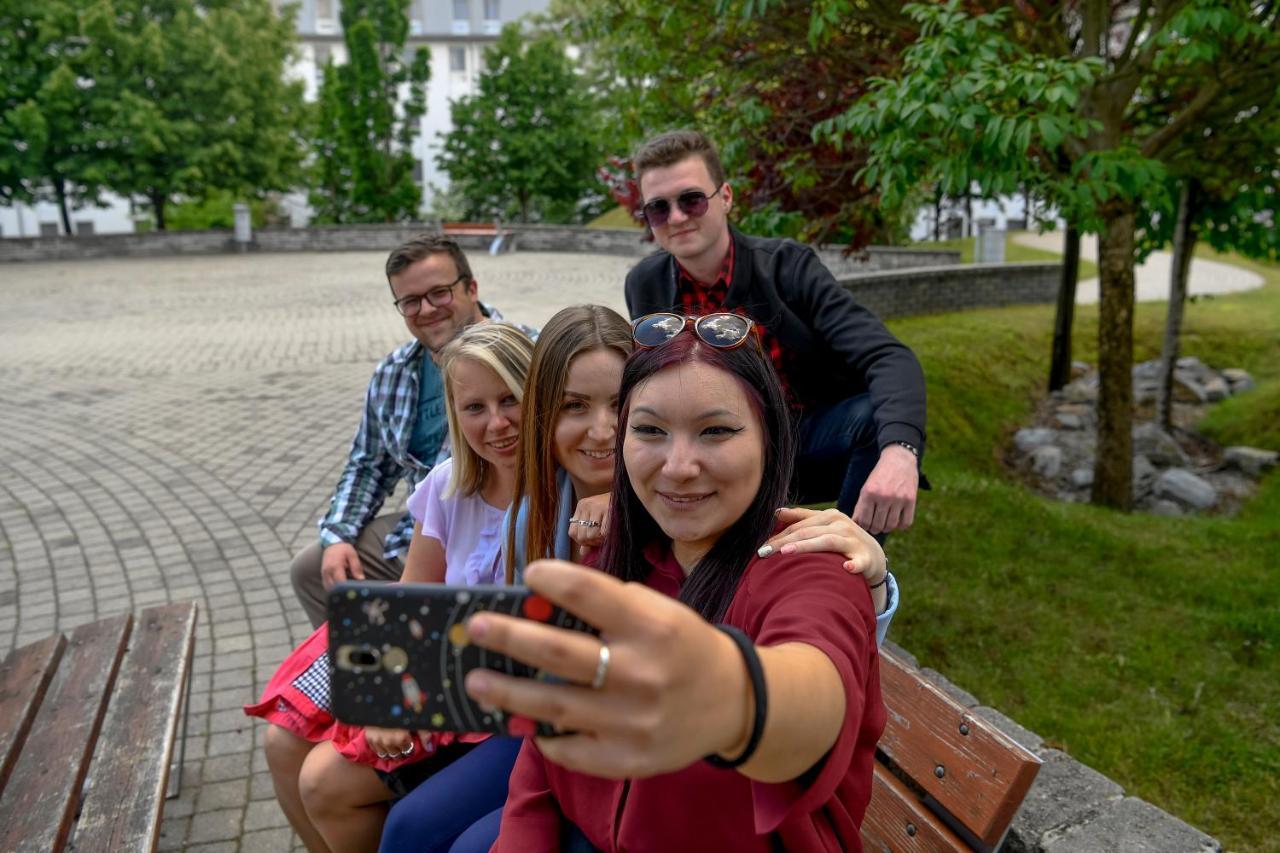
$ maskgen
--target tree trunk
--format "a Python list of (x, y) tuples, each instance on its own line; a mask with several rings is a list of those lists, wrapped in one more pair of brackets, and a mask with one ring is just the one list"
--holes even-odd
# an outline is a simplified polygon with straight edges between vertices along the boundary
[(1172, 401), (1173, 375), (1179, 351), (1180, 335), (1187, 291), (1187, 284), (1192, 255), (1197, 236), (1193, 224), (1197, 187), (1194, 179), (1188, 179), (1182, 186), (1173, 243), (1173, 253), (1167, 316), (1160, 365), (1159, 382), (1157, 394), (1157, 422), (1166, 433), (1172, 429)]
[(1080, 231), (1071, 223), (1067, 224), (1064, 252), (1055, 318), (1049, 384), (1049, 392), (1061, 389), (1070, 381), (1072, 354), (1072, 333), (1080, 254)]
[(1135, 212), (1131, 202), (1111, 201), (1102, 206), (1103, 226), (1100, 235), (1099, 263), (1100, 287), (1098, 350), (1100, 381), (1098, 404), (1098, 436), (1092, 493), (1093, 503), (1124, 510), (1132, 507), (1132, 398)]
[(934, 241), (939, 242), (942, 238), (941, 220), (944, 195), (940, 184), (935, 188), (934, 199)]
[(1031, 187), (1029, 184), (1024, 187), (1024, 220), (1026, 224), (1026, 229), (1031, 230), (1033, 218), (1033, 199)]
[(69, 237), (75, 236), (72, 227), (69, 215), (65, 181), (59, 176), (55, 176), (53, 183), (56, 197), (62, 221), (65, 235)]
[(151, 202), (156, 221), (156, 227), (157, 231), (166, 231), (165, 212), (166, 198), (163, 194), (153, 193), (150, 197)]

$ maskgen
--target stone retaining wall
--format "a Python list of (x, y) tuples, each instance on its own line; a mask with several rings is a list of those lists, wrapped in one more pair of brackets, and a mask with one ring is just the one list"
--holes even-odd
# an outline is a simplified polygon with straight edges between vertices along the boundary
[(1060, 265), (1053, 263), (1016, 263), (1012, 264), (967, 264), (907, 270), (894, 270), (841, 277), (839, 281), (858, 301), (881, 317), (909, 316), (1017, 304), (1039, 304), (1055, 302), (1059, 283)]
[[(924, 668), (919, 673), (977, 716), (981, 716), (1006, 735), (1038, 756), (1043, 762), (1033, 784), (1015, 817), (1001, 850), (1007, 853), (1112, 853), (1116, 851), (1159, 851), (1163, 853), (1221, 853), (1220, 842), (1176, 817), (1137, 797), (1127, 796), (1119, 784), (1043, 742), (1042, 738), (957, 686), (932, 669)], [(890, 641), (885, 645), (912, 666), (919, 667), (916, 657)]]
[[(306, 228), (258, 228), (246, 248), (235, 242), (229, 230), (155, 232), (68, 237), (0, 238), (0, 261), (76, 260), (109, 257), (133, 257), (254, 251), (258, 252), (387, 251), (414, 235), (437, 227), (427, 223), (313, 226)], [(579, 252), (642, 257), (656, 250), (656, 244), (642, 240), (642, 232), (550, 225), (508, 225), (503, 228), (512, 235), (506, 248), (527, 251)], [(957, 264), (959, 251), (893, 247), (871, 247), (845, 258), (839, 246), (822, 246), (818, 250), (824, 261), (837, 276), (883, 270)], [(461, 234), (454, 236), (466, 251), (488, 251), (493, 238), (489, 236)]]

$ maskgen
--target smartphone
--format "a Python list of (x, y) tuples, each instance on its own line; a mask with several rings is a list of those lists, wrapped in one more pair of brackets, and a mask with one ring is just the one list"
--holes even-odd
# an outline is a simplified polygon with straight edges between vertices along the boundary
[(328, 596), (329, 644), (333, 716), (346, 723), (389, 728), (528, 736), (557, 734), (548, 724), (479, 705), (464, 692), (464, 676), (473, 669), (488, 668), (510, 676), (559, 681), (551, 674), (469, 643), (464, 622), (476, 612), (489, 611), (534, 620), (561, 628), (596, 634), (595, 629), (523, 586), (414, 584), (346, 582), (335, 585)]

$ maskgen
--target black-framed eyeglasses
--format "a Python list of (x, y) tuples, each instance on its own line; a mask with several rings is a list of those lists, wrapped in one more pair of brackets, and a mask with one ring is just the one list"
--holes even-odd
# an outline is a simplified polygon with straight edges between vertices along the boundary
[(442, 307), (451, 304), (454, 298), (454, 293), (453, 289), (458, 283), (468, 281), (470, 276), (463, 274), (449, 284), (434, 287), (423, 294), (406, 296), (393, 302), (397, 310), (403, 317), (413, 317), (421, 313), (423, 299), (433, 307)]
[[(681, 193), (675, 198), (675, 205), (689, 218), (699, 218), (706, 214), (709, 206), (709, 200), (720, 193), (724, 186), (723, 182), (709, 195), (699, 190), (692, 190)], [(643, 205), (642, 212), (650, 228), (659, 228), (666, 224), (672, 214), (672, 201), (665, 198), (656, 198)]]
[(633, 322), (633, 339), (638, 348), (651, 349), (669, 342), (681, 333), (689, 324), (693, 325), (694, 332), (703, 343), (719, 349), (733, 349), (740, 346), (750, 338), (754, 323), (750, 318), (730, 313), (714, 313), (697, 317), (690, 317), (668, 312), (658, 312), (641, 317)]

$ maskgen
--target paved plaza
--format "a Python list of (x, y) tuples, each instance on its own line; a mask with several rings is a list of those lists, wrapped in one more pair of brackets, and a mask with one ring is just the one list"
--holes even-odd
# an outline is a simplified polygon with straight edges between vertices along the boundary
[[(275, 801), (259, 744), (261, 725), (241, 713), (287, 653), (310, 632), (288, 581), (290, 555), (313, 541), (357, 424), (365, 388), (376, 361), (407, 338), (381, 272), (386, 253), (336, 253), (111, 260), (0, 266), (0, 653), (83, 623), (160, 603), (194, 600), (201, 606), (181, 796), (166, 803), (161, 850), (287, 852), (296, 842)], [(595, 301), (624, 311), (621, 281), (634, 258), (528, 253), (491, 257), (477, 253), (473, 261), (482, 299), (499, 307), (509, 319), (539, 325), (564, 304)]]

